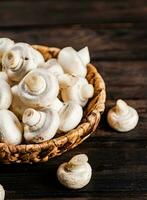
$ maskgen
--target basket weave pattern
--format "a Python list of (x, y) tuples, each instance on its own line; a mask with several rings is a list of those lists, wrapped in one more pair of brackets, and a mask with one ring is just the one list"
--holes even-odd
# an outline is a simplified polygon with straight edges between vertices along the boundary
[[(87, 79), (94, 87), (94, 95), (92, 99), (90, 99), (87, 105), (84, 109), (84, 115), (82, 120), (78, 127), (69, 132), (64, 134), (65, 135), (60, 136), (39, 144), (23, 144), (15, 146), (16, 145), (9, 145), (5, 143), (0, 143), (0, 162), (7, 163), (24, 163), (43, 162), (47, 161), (51, 158), (61, 154), (68, 150), (72, 149), (82, 142), (94, 132), (99, 122), (101, 117), (101, 113), (104, 111), (105, 105), (106, 94), (105, 89), (105, 84), (101, 76), (96, 69), (92, 64), (88, 64), (88, 68)], [(56, 48), (51, 48), (44, 46), (37, 45), (33, 45), (33, 49), (34, 48), (41, 52), (45, 59), (46, 60), (53, 57), (55, 59), (58, 55), (60, 49)]]

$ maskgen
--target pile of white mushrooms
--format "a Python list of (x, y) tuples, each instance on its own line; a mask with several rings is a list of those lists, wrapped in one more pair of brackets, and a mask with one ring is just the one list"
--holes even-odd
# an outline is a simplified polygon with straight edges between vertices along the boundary
[(0, 69), (1, 67), (0, 76), (0, 142), (16, 145), (22, 143), (24, 138), (26, 143), (39, 143), (53, 138), (57, 132), (67, 132), (75, 128), (81, 121), (83, 114), (83, 108), (86, 104), (89, 98), (93, 97), (94, 91), (93, 85), (89, 84), (85, 77), (87, 73), (87, 64), (90, 62), (90, 58), (88, 48), (86, 47), (77, 52), (76, 50), (71, 47), (65, 47), (60, 51), (57, 59), (53, 58), (46, 61), (44, 59), (40, 52), (32, 48), (32, 46), (26, 43), (21, 42), (17, 43), (8, 38), (0, 38)]

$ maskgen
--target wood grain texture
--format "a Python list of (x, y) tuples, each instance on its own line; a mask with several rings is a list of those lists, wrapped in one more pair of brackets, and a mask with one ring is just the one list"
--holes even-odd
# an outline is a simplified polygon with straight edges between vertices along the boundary
[(60, 48), (67, 46), (72, 46), (78, 50), (86, 45), (89, 47), (90, 52), (91, 56), (91, 60), (99, 60), (97, 61), (104, 60), (112, 61), (114, 60), (118, 61), (123, 60), (147, 60), (147, 29), (135, 27), (127, 28), (110, 28), (106, 29), (106, 28), (100, 29), (96, 26), (84, 26), (80, 25), (78, 26), (62, 26), (56, 27), (34, 28), (18, 28), (0, 29), (0, 37), (9, 37), (17, 41), (22, 41), (27, 42), (33, 44), (39, 44), (51, 46), (56, 46)]
[(90, 1), (86, 0), (86, 1), (81, 0), (77, 1), (71, 1), (65, 0), (60, 2), (59, 0), (49, 1), (44, 0), (38, 1), (19, 1), (15, 0), (11, 1), (0, 1), (0, 20), (1, 18), (0, 27), (13, 26), (21, 26), (28, 25), (26, 26), (39, 25), (43, 26), (45, 25), (68, 24), (80, 24), (86, 24), (108, 22), (138, 22), (147, 21), (147, 4), (146, 0), (135, 1), (133, 0), (122, 1), (118, 0), (118, 1), (113, 0), (109, 1), (105, 0), (94, 1)]
[(146, 94), (147, 88), (147, 62), (145, 61), (130, 61), (120, 62), (122, 61), (116, 62), (117, 61), (109, 62), (101, 62), (95, 61), (97, 62), (93, 62), (102, 76), (104, 77), (106, 85), (107, 91), (107, 99), (116, 100), (119, 98), (126, 99), (132, 99), (136, 100), (143, 99), (147, 99), (147, 92)]
[[(48, 162), (48, 163), (33, 165), (12, 165), (0, 166), (0, 172), (1, 182), (4, 186), (7, 192), (7, 196), (12, 198), (13, 195), (19, 199), (24, 198), (24, 199), (52, 197), (88, 197), (86, 196), (94, 197), (98, 197), (100, 193), (106, 195), (107, 192), (125, 192), (146, 192), (147, 188), (146, 182), (147, 180), (146, 143), (145, 141), (124, 142), (122, 141), (106, 141), (90, 138), (90, 139), (74, 150)], [(77, 154), (81, 152), (86, 153), (89, 157), (89, 162), (91, 163), (93, 170), (93, 174), (92, 179), (88, 186), (78, 191), (72, 190), (67, 189), (60, 185), (56, 178), (56, 171), (59, 164), (67, 160), (72, 156)], [(13, 192), (17, 190), (17, 193)]]
[[(26, 27), (20, 28), (21, 27), (15, 28), (5, 28), (0, 30), (0, 36), (5, 35), (11, 37), (17, 41), (23, 40), (24, 41), (32, 43), (40, 42), (43, 44), (50, 45), (54, 45), (58, 46), (59, 45), (66, 46), (71, 44), (71, 42), (73, 43), (74, 47), (80, 48), (80, 45), (85, 43), (93, 47), (93, 45), (97, 48), (95, 49), (103, 50), (107, 49), (108, 50), (112, 50), (112, 48), (120, 49), (125, 50), (133, 48), (135, 48), (137, 44), (140, 48), (146, 47), (146, 43), (147, 30), (143, 28), (134, 27), (130, 28), (115, 28), (99, 29), (99, 26), (95, 25), (89, 25), (88, 27), (81, 25), (70, 25), (68, 26), (63, 26), (32, 28), (24, 28)], [(140, 43), (140, 40), (145, 43)], [(79, 44), (79, 40), (80, 42), (82, 44)], [(95, 46), (98, 45), (98, 47)], [(35, 33), (37, 32), (38, 34)]]
[[(137, 197), (137, 200), (146, 200), (147, 194), (146, 196), (146, 192), (145, 194), (132, 193), (134, 194), (126, 193), (124, 196), (124, 194), (119, 192), (118, 194), (109, 193), (106, 195), (100, 193), (97, 197), (82, 197), (78, 198), (74, 197), (56, 198), (57, 197), (53, 198), (39, 198), (39, 200), (53, 200), (51, 199), (58, 200), (111, 200), (109, 199), (118, 200), (136, 200)], [(38, 200), (38, 198), (34, 198), (37, 200)], [(12, 199), (15, 200), (17, 199)], [(18, 199), (21, 200), (23, 199)], [(121, 198), (120, 196), (121, 194)]]

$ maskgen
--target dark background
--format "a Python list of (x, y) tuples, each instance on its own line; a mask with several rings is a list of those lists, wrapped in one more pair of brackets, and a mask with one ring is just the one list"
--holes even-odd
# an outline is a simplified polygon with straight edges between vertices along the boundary
[[(106, 83), (107, 89), (107, 97), (106, 110), (99, 126), (95, 134), (75, 149), (57, 158), (52, 159), (48, 163), (31, 165), (0, 165), (0, 182), (6, 190), (6, 195), (7, 199), (49, 199), (76, 200), (143, 200), (147, 199), (147, 1), (145, 0), (94, 0), (90, 1), (86, 0), (62, 0), (58, 1), (36, 0), (0, 0), (0, 37), (9, 37), (17, 41), (22, 41), (34, 44), (42, 44), (59, 47), (72, 46), (78, 50), (87, 45), (90, 50), (92, 63), (94, 64), (102, 75)], [(86, 153), (89, 157), (89, 161), (93, 169), (93, 176), (91, 181), (88, 186), (80, 190), (69, 190), (61, 186), (56, 179), (56, 170), (60, 163), (67, 160), (77, 153)], [(108, 127), (106, 120), (106, 114), (109, 107), (113, 105), (118, 98), (124, 99), (139, 111), (140, 119), (137, 128), (128, 133), (118, 133)]]

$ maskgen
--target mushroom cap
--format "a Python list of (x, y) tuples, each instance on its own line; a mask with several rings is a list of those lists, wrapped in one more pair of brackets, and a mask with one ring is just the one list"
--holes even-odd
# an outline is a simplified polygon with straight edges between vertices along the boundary
[(64, 74), (64, 72), (62, 68), (57, 61), (57, 59), (53, 58), (51, 59), (50, 59), (45, 63), (44, 63), (40, 66), (39, 67), (46, 69), (51, 73), (55, 75), (57, 77), (60, 75)]
[(28, 106), (22, 102), (18, 94), (18, 85), (14, 85), (11, 89), (13, 98), (12, 97), (12, 102), (10, 108), (11, 111), (21, 120), (22, 120), (22, 116), (26, 108), (27, 110)]
[(75, 102), (73, 101), (68, 101), (70, 102), (66, 102), (60, 110), (59, 112), (60, 120), (59, 130), (65, 132), (67, 132), (71, 130), (77, 126), (80, 122), (82, 118), (83, 114), (83, 111), (81, 106)]
[(50, 108), (56, 110), (58, 113), (60, 110), (63, 106), (64, 105), (62, 101), (59, 100), (59, 98), (56, 98), (53, 102), (49, 107)]
[(5, 53), (3, 52), (7, 51), (13, 47), (14, 43), (14, 41), (8, 38), (0, 38), (0, 52)]
[(59, 116), (56, 110), (46, 108), (39, 111), (37, 111), (33, 109), (28, 109), (24, 112), (23, 116), (24, 130), (24, 137), (27, 142), (32, 143), (39, 143), (50, 139), (54, 137), (58, 129), (59, 125)]
[(0, 110), (0, 141), (6, 143), (16, 145), (20, 144), (22, 140), (22, 128), (21, 124), (16, 116), (11, 111), (3, 109), (4, 110)]
[(88, 99), (92, 97), (94, 93), (94, 89), (92, 84), (87, 84), (83, 85), (83, 86), (81, 90), (82, 95), (83, 99)]
[(4, 69), (8, 75), (11, 80), (18, 82), (31, 70), (38, 67), (37, 66), (41, 63), (44, 62), (44, 59), (42, 55), (31, 47), (29, 44), (23, 43), (16, 43), (10, 50), (5, 52), (2, 58), (2, 65)]
[(10, 86), (5, 80), (1, 79), (0, 80), (0, 110), (3, 109), (8, 109), (10, 107), (12, 100), (12, 94)]
[(65, 73), (71, 74), (72, 75), (85, 77), (87, 73), (87, 69), (84, 65), (77, 52), (71, 47), (66, 47), (64, 48), (59, 52), (58, 59), (59, 64), (61, 65)]
[(115, 106), (109, 110), (107, 117), (107, 120), (110, 126), (114, 129), (120, 132), (126, 132), (131, 130), (135, 128), (138, 122), (139, 118), (137, 111), (133, 108), (129, 106), (122, 100), (117, 100), (116, 106)]
[(4, 200), (5, 198), (5, 191), (2, 185), (0, 183), (0, 200)]
[(16, 83), (11, 80), (9, 78), (6, 72), (4, 71), (0, 71), (0, 79), (3, 79), (5, 81), (11, 86), (16, 85), (14, 84)]
[(94, 89), (92, 85), (88, 83), (88, 82), (85, 78), (81, 77), (75, 77), (71, 79), (75, 79), (75, 81), (72, 81), (70, 85), (67, 86), (69, 87), (65, 87), (65, 85), (61, 90), (61, 95), (64, 102), (70, 101), (74, 101), (78, 103), (82, 106), (85, 106), (88, 100), (88, 99), (92, 97), (94, 93)]
[(78, 77), (72, 75), (66, 74), (61, 74), (63, 75), (59, 75), (58, 78), (59, 83), (61, 91), (63, 88), (71, 87), (69, 86), (75, 85), (78, 79)]
[(45, 107), (51, 104), (57, 97), (59, 90), (59, 86), (58, 81), (54, 75), (50, 73), (46, 73), (46, 70), (44, 69), (38, 69), (40, 68), (33, 70), (26, 75), (19, 84), (19, 95), (21, 100), (27, 105), (33, 108), (40, 108)]
[(88, 63), (90, 63), (90, 56), (89, 51), (87, 46), (78, 51), (78, 54), (82, 61), (85, 66), (87, 66)]

